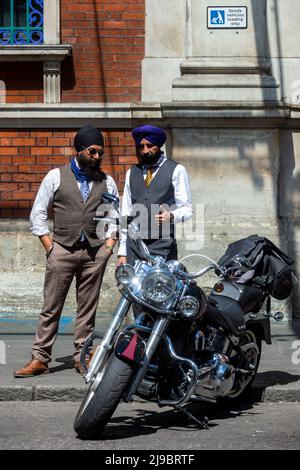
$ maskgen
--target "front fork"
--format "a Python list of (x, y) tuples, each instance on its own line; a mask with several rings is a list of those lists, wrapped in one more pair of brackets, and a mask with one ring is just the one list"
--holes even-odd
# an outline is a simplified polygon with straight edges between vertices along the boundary
[(133, 396), (134, 395), (144, 376), (152, 358), (170, 322), (170, 318), (167, 316), (161, 316), (155, 323), (147, 342), (144, 356), (142, 361), (140, 364), (138, 369), (131, 382), (128, 390), (126, 394), (123, 398), (125, 402), (131, 401)]
[[(96, 350), (93, 357), (88, 370), (85, 376), (86, 384), (92, 381), (103, 367), (106, 361), (108, 355), (111, 349), (113, 348), (115, 340), (121, 325), (124, 319), (128, 312), (132, 302), (124, 297), (122, 297), (113, 315), (107, 331), (101, 343)], [(85, 357), (81, 357), (81, 363), (85, 365)], [(93, 335), (92, 335), (88, 341), (93, 339)], [(95, 334), (94, 337), (98, 337)]]

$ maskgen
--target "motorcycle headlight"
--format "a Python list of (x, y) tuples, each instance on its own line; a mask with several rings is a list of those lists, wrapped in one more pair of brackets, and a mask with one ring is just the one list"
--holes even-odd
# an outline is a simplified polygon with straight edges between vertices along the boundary
[(174, 276), (170, 272), (162, 270), (156, 270), (150, 272), (144, 279), (142, 283), (142, 291), (144, 298), (148, 301), (158, 303), (162, 303), (168, 301), (174, 294), (176, 283)]
[(188, 296), (184, 296), (179, 303), (179, 308), (181, 312), (185, 317), (190, 318), (197, 316), (199, 312), (200, 308), (200, 304), (196, 297)]
[(131, 265), (125, 264), (123, 264), (116, 269), (115, 275), (117, 282), (124, 287), (128, 287), (129, 286), (134, 282), (135, 278), (136, 278), (134, 269)]
[(195, 285), (190, 285), (187, 290), (184, 297), (179, 301), (179, 307), (183, 315), (187, 318), (200, 319), (206, 314), (207, 310), (207, 299), (205, 294), (199, 286)]

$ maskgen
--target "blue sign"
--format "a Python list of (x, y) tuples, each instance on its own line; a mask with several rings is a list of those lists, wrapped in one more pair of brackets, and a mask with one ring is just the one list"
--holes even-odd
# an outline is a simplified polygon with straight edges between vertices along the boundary
[(207, 20), (207, 27), (211, 29), (243, 29), (247, 28), (247, 7), (243, 6), (236, 7), (234, 6), (230, 7), (218, 6), (212, 7), (207, 7), (207, 13), (208, 11)]
[(225, 21), (225, 10), (210, 10), (210, 22), (211, 24), (215, 24), (224, 25)]

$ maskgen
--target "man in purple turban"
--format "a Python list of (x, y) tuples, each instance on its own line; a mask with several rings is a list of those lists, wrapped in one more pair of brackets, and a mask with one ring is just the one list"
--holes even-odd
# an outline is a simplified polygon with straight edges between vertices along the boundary
[[(167, 139), (166, 133), (160, 128), (150, 125), (144, 125), (133, 129), (132, 134), (135, 142), (139, 163), (127, 171), (124, 191), (122, 209), (122, 216), (137, 216), (141, 211), (143, 215), (139, 217), (140, 231), (140, 236), (147, 246), (151, 254), (163, 256), (167, 259), (177, 259), (177, 245), (175, 237), (175, 224), (190, 219), (192, 215), (192, 208), (188, 175), (185, 168), (180, 164), (166, 157), (162, 149)], [(118, 258), (118, 265), (128, 262), (132, 264), (139, 257), (135, 242), (122, 230)], [(168, 230), (164, 229), (168, 226)]]
[(163, 146), (167, 139), (166, 133), (161, 129), (157, 127), (149, 125), (145, 125), (143, 126), (135, 128), (132, 132), (132, 135), (135, 141), (137, 147), (138, 147), (143, 139), (145, 139), (154, 145), (160, 148)]

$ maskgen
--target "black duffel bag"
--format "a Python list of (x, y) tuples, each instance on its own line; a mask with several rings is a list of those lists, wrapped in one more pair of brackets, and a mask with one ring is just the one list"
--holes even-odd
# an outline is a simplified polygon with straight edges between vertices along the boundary
[(287, 264), (281, 259), (279, 257), (270, 255), (269, 258), (269, 275), (272, 279), (271, 284), (271, 296), (279, 300), (282, 300), (287, 298), (291, 293), (293, 288), (293, 271), (290, 265)]
[[(275, 244), (265, 237), (261, 237), (257, 235), (253, 235), (229, 244), (225, 253), (218, 262), (218, 264), (227, 268), (237, 266), (236, 272), (239, 277), (235, 280), (240, 283), (248, 283), (256, 284), (265, 289), (275, 298), (279, 300), (285, 299), (291, 294), (293, 286), (293, 276), (295, 277), (292, 267), (294, 261), (287, 255), (278, 248)], [(247, 271), (239, 271), (238, 263), (242, 263)]]

